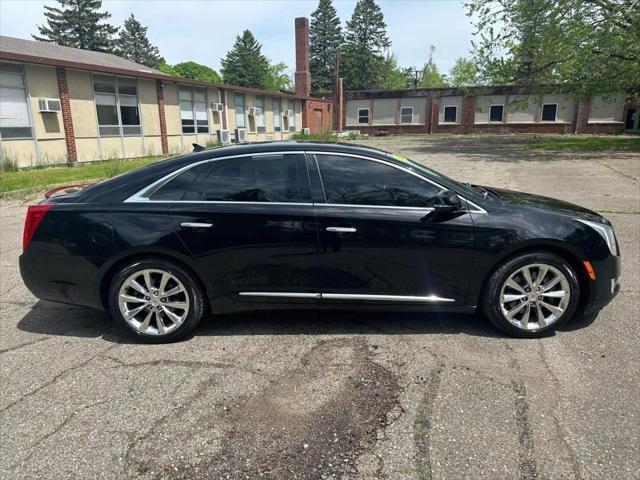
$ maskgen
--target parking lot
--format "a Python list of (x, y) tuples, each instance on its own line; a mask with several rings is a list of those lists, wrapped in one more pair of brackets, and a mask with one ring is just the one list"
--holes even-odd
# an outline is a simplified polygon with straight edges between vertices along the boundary
[(134, 344), (103, 312), (35, 300), (23, 285), (18, 272), (26, 200), (3, 200), (0, 209), (0, 366), (2, 374), (0, 401), (0, 478), (9, 479), (258, 479), (552, 479), (633, 479), (640, 470), (640, 334), (640, 152), (527, 151), (519, 136), (415, 137), (370, 138), (362, 143), (402, 153), (459, 180), (553, 196), (602, 212), (615, 226), (623, 257), (622, 292), (598, 317), (570, 323), (555, 335), (538, 341), (505, 338), (479, 315), (291, 312), (239, 314), (206, 319), (189, 340), (169, 345)]

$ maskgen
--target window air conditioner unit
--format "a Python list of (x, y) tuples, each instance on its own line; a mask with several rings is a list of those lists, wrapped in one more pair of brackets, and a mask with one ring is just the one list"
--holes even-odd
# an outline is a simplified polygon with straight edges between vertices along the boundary
[(224, 104), (222, 103), (212, 102), (211, 104), (211, 108), (213, 112), (223, 112), (224, 108)]
[(237, 143), (243, 143), (247, 141), (247, 130), (244, 128), (239, 128), (235, 129), (235, 138)]
[(218, 141), (224, 145), (227, 145), (231, 143), (231, 139), (229, 130), (217, 130), (217, 137)]
[(248, 115), (253, 116), (260, 116), (262, 113), (262, 108), (258, 107), (249, 107), (248, 110)]
[(61, 103), (59, 99), (39, 98), (38, 103), (39, 101), (39, 111), (42, 113), (55, 113), (61, 111)]
[(302, 131), (303, 134), (306, 135), (310, 135), (311, 131), (310, 133), (310, 128), (303, 128)]

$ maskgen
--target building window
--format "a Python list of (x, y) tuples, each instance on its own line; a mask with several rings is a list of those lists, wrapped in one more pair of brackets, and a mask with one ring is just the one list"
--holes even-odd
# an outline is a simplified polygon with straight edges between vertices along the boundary
[(369, 124), (369, 109), (367, 108), (362, 108), (358, 109), (358, 124)]
[(457, 106), (445, 106), (444, 109), (444, 123), (456, 123), (457, 121)]
[(256, 97), (256, 107), (260, 109), (260, 112), (255, 116), (256, 132), (259, 134), (266, 133), (265, 120), (265, 97)]
[(209, 128), (206, 91), (204, 89), (181, 86), (179, 89), (180, 113), (181, 115), (182, 133), (186, 134), (203, 133), (209, 133)]
[(23, 66), (18, 64), (6, 63), (0, 63), (0, 139), (21, 138), (32, 138), (32, 133), (31, 122)]
[(244, 94), (240, 94), (236, 93), (234, 96), (234, 102), (236, 121), (236, 128), (246, 128), (245, 103), (245, 98)]
[(555, 122), (556, 120), (557, 108), (557, 104), (543, 104), (542, 109), (542, 116), (541, 120), (546, 121)]
[(401, 123), (413, 123), (413, 107), (401, 107), (400, 122)]
[(289, 113), (288, 111), (289, 119), (288, 118), (289, 125), (289, 131), (291, 132), (295, 132), (296, 130), (295, 104), (295, 101), (289, 99), (288, 103), (288, 107)]
[(93, 75), (93, 85), (100, 136), (133, 136), (142, 134), (137, 92), (137, 79), (115, 77), (100, 75)]
[(502, 122), (503, 120), (503, 116), (504, 106), (502, 105), (491, 105), (490, 108), (489, 122)]
[(272, 110), (273, 112), (273, 116), (274, 132), (281, 132), (281, 113), (280, 98), (272, 98), (273, 106)]

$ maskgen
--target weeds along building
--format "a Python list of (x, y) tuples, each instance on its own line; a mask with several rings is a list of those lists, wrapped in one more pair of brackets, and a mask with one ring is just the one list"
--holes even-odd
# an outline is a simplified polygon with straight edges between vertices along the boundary
[(174, 77), (110, 54), (59, 46), (54, 44), (0, 36), (0, 147), (4, 156), (22, 167), (71, 162), (172, 154), (191, 151), (193, 142), (208, 146), (215, 142), (284, 140), (306, 128), (313, 132), (331, 129), (332, 105), (330, 101), (310, 98), (310, 77), (308, 63), (308, 19), (297, 18), (296, 26), (296, 93), (274, 92)]

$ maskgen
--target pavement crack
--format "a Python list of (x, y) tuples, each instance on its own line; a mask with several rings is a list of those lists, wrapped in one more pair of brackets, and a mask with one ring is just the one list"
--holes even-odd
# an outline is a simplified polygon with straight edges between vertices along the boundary
[(69, 374), (85, 366), (105, 352), (116, 348), (120, 345), (116, 344), (110, 346), (98, 353), (75, 365), (68, 368), (57, 374), (48, 381), (27, 393), (0, 409), (0, 415), (14, 406), (33, 396), (42, 390), (52, 385)]
[(513, 353), (513, 348), (507, 343), (506, 348), (511, 358), (510, 365), (515, 374), (511, 384), (515, 399), (515, 409), (516, 425), (518, 433), (518, 444), (519, 472), (521, 480), (529, 480), (539, 478), (537, 471), (535, 455), (533, 435), (529, 413), (529, 406), (527, 400), (526, 388), (522, 376), (522, 370), (516, 358)]
[(39, 338), (32, 341), (23, 343), (15, 346), (6, 348), (4, 349), (0, 349), (0, 354), (2, 354), (13, 351), (39, 343), (47, 340), (52, 338), (51, 336), (47, 336), (45, 337)]
[(416, 456), (415, 461), (418, 478), (421, 480), (432, 480), (433, 474), (430, 452), (431, 446), (431, 428), (434, 405), (435, 400), (438, 394), (444, 369), (444, 365), (441, 364), (430, 371), (426, 384), (426, 391), (417, 408), (416, 415), (413, 428), (414, 432), (413, 438), (416, 449)]
[(553, 395), (555, 402), (552, 408), (549, 409), (556, 429), (556, 433), (557, 437), (564, 447), (569, 459), (572, 472), (576, 480), (581, 480), (582, 478), (579, 464), (575, 450), (567, 440), (567, 435), (562, 423), (556, 414), (556, 411), (560, 401), (558, 393), (562, 387), (561, 382), (551, 367), (548, 361), (548, 355), (545, 346), (543, 342), (539, 342), (539, 352), (542, 364), (549, 374), (555, 387), (553, 390)]

